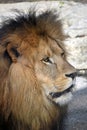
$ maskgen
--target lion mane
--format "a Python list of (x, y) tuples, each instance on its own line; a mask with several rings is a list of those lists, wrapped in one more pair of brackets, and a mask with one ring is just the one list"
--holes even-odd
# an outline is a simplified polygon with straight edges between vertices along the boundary
[(59, 126), (58, 124), (60, 121), (63, 114), (67, 110), (65, 106), (61, 107), (57, 104), (48, 99), (49, 98), (45, 96), (44, 91), (41, 86), (40, 82), (38, 82), (37, 76), (35, 70), (35, 66), (37, 58), (38, 53), (40, 56), (40, 52), (44, 50), (41, 47), (39, 52), (38, 46), (42, 38), (45, 42), (45, 44), (48, 44), (48, 37), (52, 39), (55, 39), (64, 40), (64, 35), (63, 35), (61, 22), (58, 20), (56, 15), (51, 11), (47, 11), (39, 15), (36, 15), (35, 12), (26, 14), (20, 14), (16, 17), (15, 18), (4, 21), (2, 26), (0, 29), (0, 130), (57, 130)]

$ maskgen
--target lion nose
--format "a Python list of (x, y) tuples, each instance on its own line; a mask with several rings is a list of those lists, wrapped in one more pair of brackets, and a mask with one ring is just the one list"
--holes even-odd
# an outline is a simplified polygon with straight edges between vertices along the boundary
[(75, 71), (74, 73), (66, 74), (64, 75), (73, 79), (77, 76), (75, 75), (77, 75)]

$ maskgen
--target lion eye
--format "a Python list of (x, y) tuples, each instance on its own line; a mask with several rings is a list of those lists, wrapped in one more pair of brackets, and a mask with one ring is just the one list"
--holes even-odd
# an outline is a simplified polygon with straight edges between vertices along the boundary
[(45, 63), (51, 63), (52, 64), (53, 63), (51, 58), (47, 57), (45, 58), (44, 58), (41, 60)]

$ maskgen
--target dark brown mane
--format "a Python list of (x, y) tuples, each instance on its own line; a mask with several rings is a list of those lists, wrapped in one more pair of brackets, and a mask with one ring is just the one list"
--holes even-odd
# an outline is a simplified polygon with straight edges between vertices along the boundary
[(34, 29), (38, 35), (42, 36), (46, 35), (53, 36), (53, 38), (58, 39), (63, 39), (63, 35), (61, 22), (58, 20), (58, 16), (51, 11), (45, 11), (45, 12), (37, 16), (35, 12), (31, 13), (30, 11), (28, 14), (21, 13), (17, 14), (17, 16), (15, 18), (11, 19), (10, 18), (4, 21), (2, 27), (0, 29), (0, 41), (3, 40), (8, 34), (8, 36), (17, 32), (18, 31), (20, 31), (23, 36), (24, 33), (23, 32), (24, 30), (29, 32), (31, 33), (31, 29)]

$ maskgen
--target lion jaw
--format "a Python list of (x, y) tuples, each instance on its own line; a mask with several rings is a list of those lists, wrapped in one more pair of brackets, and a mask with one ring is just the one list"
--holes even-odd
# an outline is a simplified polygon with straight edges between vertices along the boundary
[[(48, 99), (53, 102), (61, 106), (68, 104), (71, 100), (73, 96), (72, 92), (76, 91), (75, 90), (75, 81), (73, 81), (70, 87), (69, 87), (63, 91), (61, 92), (49, 92), (49, 90), (45, 89), (45, 92)], [(46, 88), (47, 88), (47, 87), (46, 86)]]

